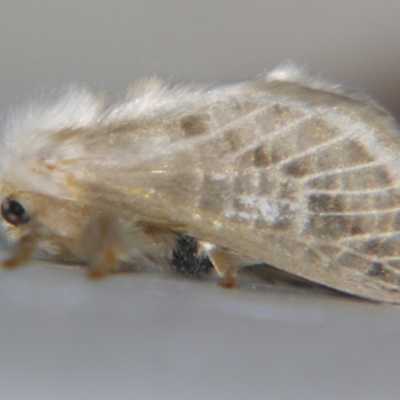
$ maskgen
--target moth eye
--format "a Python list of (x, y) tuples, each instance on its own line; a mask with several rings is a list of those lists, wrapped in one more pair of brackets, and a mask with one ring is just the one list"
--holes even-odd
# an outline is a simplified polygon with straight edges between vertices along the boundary
[(1, 213), (3, 217), (6, 221), (12, 225), (17, 226), (29, 222), (29, 215), (21, 204), (17, 201), (11, 198), (8, 198), (3, 200), (1, 204)]

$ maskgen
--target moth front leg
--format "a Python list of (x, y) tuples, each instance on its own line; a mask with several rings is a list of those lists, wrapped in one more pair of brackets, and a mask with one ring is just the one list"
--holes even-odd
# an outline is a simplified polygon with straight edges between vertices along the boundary
[(254, 260), (235, 252), (229, 250), (223, 247), (215, 245), (206, 241), (199, 241), (199, 251), (205, 253), (213, 265), (217, 273), (221, 278), (218, 284), (223, 287), (228, 288), (233, 288), (237, 287), (237, 274), (240, 269), (246, 266), (254, 264)]
[(82, 234), (82, 243), (83, 258), (88, 266), (88, 276), (96, 280), (112, 273), (124, 271), (135, 271), (139, 269), (157, 269), (162, 270), (169, 265), (168, 261), (172, 251), (176, 235), (167, 227), (162, 227), (131, 220), (115, 214), (100, 214), (93, 217)]
[(36, 239), (34, 234), (32, 234), (31, 229), (27, 229), (22, 235), (14, 249), (11, 256), (2, 262), (2, 266), (5, 268), (10, 269), (20, 266), (24, 264), (29, 260), (31, 255), (35, 248), (36, 243)]

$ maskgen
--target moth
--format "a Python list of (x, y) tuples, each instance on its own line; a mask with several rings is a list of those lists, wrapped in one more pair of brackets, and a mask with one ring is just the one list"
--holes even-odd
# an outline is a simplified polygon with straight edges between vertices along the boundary
[(171, 271), (177, 244), (181, 238), (193, 238), (201, 255), (215, 268), (222, 286), (235, 287), (238, 272), (243, 266), (268, 264), (290, 274), (354, 295), (377, 301), (400, 303), (400, 130), (393, 117), (367, 95), (311, 76), (294, 66), (284, 66), (264, 75), (245, 81), (219, 85), (169, 84), (156, 78), (142, 79), (133, 84), (124, 100), (109, 105), (104, 95), (73, 86), (55, 100), (32, 104), (19, 113), (14, 113), (4, 126), (0, 144), (0, 199), (4, 235), (14, 246), (13, 254), (2, 264), (7, 267), (23, 264), (32, 256), (83, 263), (94, 278), (113, 272), (141, 269)]

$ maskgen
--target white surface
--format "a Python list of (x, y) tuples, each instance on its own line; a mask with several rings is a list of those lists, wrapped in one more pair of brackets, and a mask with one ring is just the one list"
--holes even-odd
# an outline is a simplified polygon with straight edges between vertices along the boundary
[[(0, 270), (0, 399), (266, 399), (398, 399), (400, 391), (399, 308), (320, 295), (273, 290), (223, 290), (215, 285), (145, 276), (114, 277), (101, 282), (84, 280), (82, 271), (36, 266), (9, 271)], [(121, 89), (137, 76), (153, 74), (205, 80), (223, 78), (245, 78), (271, 68), (288, 59), (296, 60), (339, 82), (364, 87), (400, 116), (400, 4), (398, 0), (387, 1), (343, 0), (325, 3), (318, 0), (256, 0), (231, 2), (227, 0), (171, 1), (120, 0), (106, 2), (33, 0), (28, 2), (4, 0), (0, 6), (0, 107), (3, 115), (8, 108), (32, 97), (33, 93), (73, 81), (90, 83), (95, 87)]]
[(329, 399), (348, 398), (379, 399), (398, 398), (400, 387), (398, 376), (399, 358), (400, 308), (304, 292), (252, 289), (225, 290), (210, 283), (201, 283), (139, 275), (114, 277), (98, 282), (86, 280), (81, 270), (70, 270), (38, 265), (11, 271), (0, 270), (0, 390), (2, 399), (207, 399), (277, 399)]

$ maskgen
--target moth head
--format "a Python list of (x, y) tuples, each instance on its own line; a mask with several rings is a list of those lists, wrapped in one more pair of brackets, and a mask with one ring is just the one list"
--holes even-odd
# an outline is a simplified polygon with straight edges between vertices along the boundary
[[(33, 257), (80, 263), (97, 266), (102, 264), (102, 260), (104, 248), (112, 248), (113, 257), (117, 257), (118, 261), (129, 262), (133, 259), (146, 259), (147, 265), (155, 260), (165, 263), (175, 243), (175, 237), (168, 228), (149, 226), (138, 224), (132, 219), (127, 219), (121, 214), (111, 211), (105, 212), (71, 200), (62, 199), (30, 191), (9, 191), (1, 196), (1, 213), (5, 236), (12, 242), (16, 244), (12, 257), (6, 261), (6, 265), (14, 266), (23, 263), (33, 253)], [(150, 254), (151, 258), (145, 258)]]
[(83, 231), (91, 214), (88, 208), (70, 200), (65, 200), (40, 193), (14, 190), (10, 187), (2, 191), (0, 197), (0, 206), (4, 236), (12, 243), (19, 243), (24, 237), (28, 239), (36, 251), (52, 258), (67, 259), (77, 259), (79, 251), (77, 247)]

